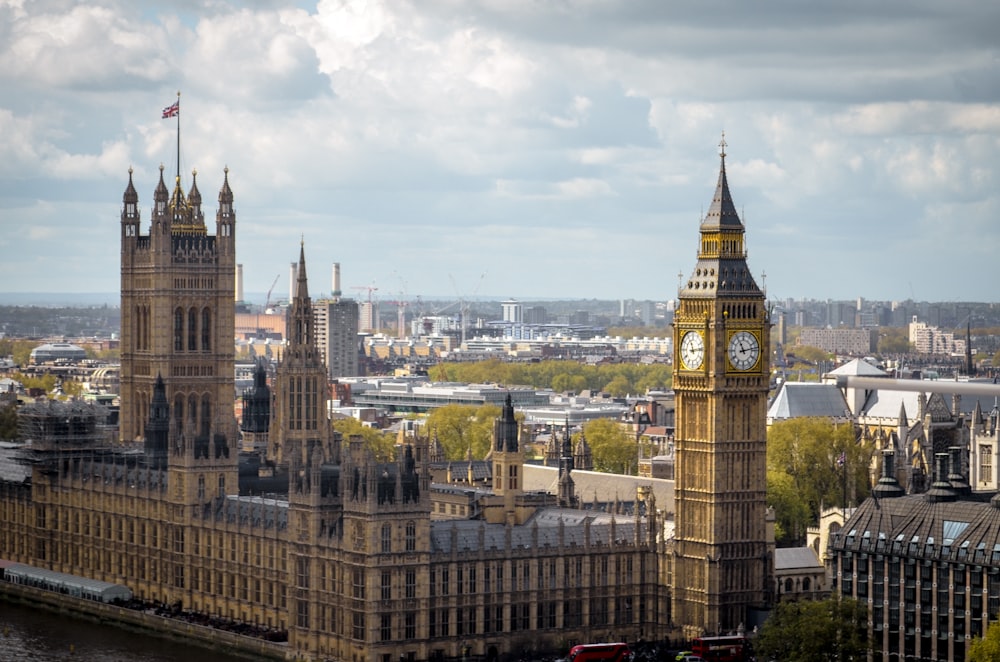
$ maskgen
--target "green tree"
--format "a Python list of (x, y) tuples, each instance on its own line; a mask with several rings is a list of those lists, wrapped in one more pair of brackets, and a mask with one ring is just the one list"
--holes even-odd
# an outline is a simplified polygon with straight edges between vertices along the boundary
[(906, 329), (901, 327), (884, 327), (880, 329), (877, 350), (879, 354), (900, 354), (912, 351), (912, 346), (908, 338)]
[(35, 377), (19, 373), (15, 373), (11, 378), (21, 383), (25, 389), (34, 388), (38, 388), (42, 389), (47, 393), (51, 391), (54, 387), (57, 379), (55, 375), (50, 373)]
[(378, 461), (387, 462), (395, 459), (395, 440), (392, 434), (388, 434), (378, 429), (363, 425), (359, 420), (350, 417), (335, 419), (332, 424), (333, 428), (342, 435), (345, 440), (355, 437), (363, 438), (366, 447), (370, 448)]
[[(802, 520), (803, 507), (808, 513), (807, 525), (817, 523), (822, 506), (846, 506), (845, 500), (858, 502), (867, 496), (870, 459), (870, 450), (856, 443), (854, 429), (851, 424), (833, 422), (825, 418), (803, 417), (774, 423), (767, 432), (768, 502), (775, 508), (777, 520), (786, 526), (784, 544), (802, 544), (805, 532)], [(775, 492), (770, 494), (773, 485)]]
[(616, 395), (643, 393), (652, 388), (670, 389), (671, 381), (671, 367), (666, 364), (641, 365), (637, 364), (611, 364), (595, 366), (587, 366), (575, 361), (544, 361), (537, 363), (510, 363), (493, 360), (473, 363), (441, 363), (429, 369), (429, 377), (435, 381), (446, 381), (530, 386), (536, 388), (550, 388), (558, 392), (592, 390), (606, 390)]
[(991, 361), (991, 365), (995, 367), (1000, 367), (1000, 350), (998, 350), (993, 356)]
[(0, 357), (11, 356), (14, 362), (19, 366), (26, 366), (30, 361), (30, 352), (39, 344), (37, 341), (21, 340), (5, 338), (0, 340)]
[(17, 424), (18, 420), (17, 415), (16, 405), (12, 403), (4, 406), (0, 407), (0, 440), (13, 440), (18, 437)]
[(822, 601), (780, 602), (764, 625), (754, 644), (759, 659), (794, 660), (798, 662), (837, 662), (867, 659), (870, 643), (867, 631), (867, 607), (858, 601), (833, 597)]
[(832, 356), (829, 352), (817, 347), (806, 345), (791, 347), (787, 353), (792, 354), (797, 358), (816, 364), (821, 362), (830, 360)]
[(632, 387), (632, 383), (625, 375), (618, 375), (605, 385), (604, 391), (615, 397), (620, 397), (625, 396), (631, 392)]
[(490, 405), (475, 406), (451, 404), (431, 410), (427, 417), (426, 428), (429, 434), (436, 435), (442, 445), (448, 460), (460, 460), (465, 458), (471, 447), (473, 458), (483, 459), (489, 450), (492, 438), (493, 422), (501, 413), (500, 407)]
[(973, 638), (969, 651), (968, 662), (994, 662), (1000, 659), (1000, 621), (994, 621), (989, 626), (983, 638)]
[(813, 521), (812, 514), (807, 504), (798, 491), (791, 476), (783, 472), (767, 470), (767, 503), (775, 510), (775, 538), (778, 546), (791, 545), (804, 541), (807, 528)]
[[(636, 441), (625, 429), (614, 420), (606, 418), (600, 418), (584, 423), (583, 432), (591, 449), (595, 470), (609, 473), (634, 474), (638, 459)], [(574, 435), (574, 443), (578, 440), (579, 435)]]

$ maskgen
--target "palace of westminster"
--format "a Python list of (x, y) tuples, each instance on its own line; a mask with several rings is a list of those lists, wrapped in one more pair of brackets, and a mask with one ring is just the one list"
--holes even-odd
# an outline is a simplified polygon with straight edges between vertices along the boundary
[[(573, 451), (567, 435), (552, 491), (526, 491), (519, 425), (509, 398), (495, 426), (489, 459), (493, 489), (474, 489), (475, 511), (464, 519), (432, 519), (436, 498), (454, 488), (431, 481), (432, 441), (418, 436), (401, 437), (394, 461), (380, 461), (360, 440), (339, 438), (328, 419), (328, 374), (316, 346), (304, 246), (300, 247), (295, 295), (288, 309), (288, 342), (270, 388), (258, 379), (260, 398), (247, 401), (242, 422), (235, 419), (233, 294), (236, 268), (236, 215), (227, 170), (218, 197), (214, 235), (208, 232), (196, 177), (186, 195), (178, 177), (171, 194), (161, 173), (146, 234), (140, 224), (139, 200), (130, 172), (121, 215), (121, 404), (118, 443), (106, 443), (98, 410), (81, 409), (69, 419), (53, 403), (33, 405), (42, 429), (30, 448), (24, 481), (0, 475), (0, 558), (127, 586), (138, 599), (178, 606), (193, 613), (287, 631), (286, 658), (386, 662), (468, 656), (495, 659), (527, 650), (558, 651), (570, 644), (605, 640), (648, 641), (753, 626), (769, 606), (773, 571), (765, 504), (766, 415), (769, 381), (769, 322), (764, 296), (747, 267), (743, 225), (728, 191), (724, 150), (714, 199), (701, 225), (697, 262), (680, 290), (674, 324), (677, 464), (673, 514), (658, 509), (652, 490), (640, 484), (627, 509), (606, 512), (586, 507), (574, 492)], [(266, 451), (253, 457), (241, 451), (240, 428), (244, 435), (266, 435)]]

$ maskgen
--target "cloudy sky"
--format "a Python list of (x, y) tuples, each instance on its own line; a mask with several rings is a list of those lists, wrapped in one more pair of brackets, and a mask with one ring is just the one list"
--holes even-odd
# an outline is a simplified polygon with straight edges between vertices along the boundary
[(425, 296), (670, 300), (695, 263), (699, 220), (710, 203), (719, 169), (719, 140), (725, 131), (730, 188), (747, 228), (750, 267), (773, 297), (1000, 301), (1000, 3), (988, 0), (801, 3), (793, 0), (749, 2), (635, 0), (355, 0), (286, 1), (0, 0), (0, 292), (117, 292), (119, 212), (131, 165), (146, 230), (160, 163), (169, 175), (177, 169), (175, 121), (160, 116), (181, 90), (181, 169), (186, 190), (195, 168), (210, 219), (227, 164), (237, 210), (237, 247), (248, 293), (287, 292), (288, 270), (304, 237), (313, 293), (330, 289), (330, 264), (340, 262), (344, 292), (363, 298), (371, 285), (380, 299)]

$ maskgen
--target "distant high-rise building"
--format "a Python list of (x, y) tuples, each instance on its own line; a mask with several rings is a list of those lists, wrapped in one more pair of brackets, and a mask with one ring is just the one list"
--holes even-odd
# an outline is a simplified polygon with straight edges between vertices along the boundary
[(377, 312), (374, 302), (369, 301), (359, 303), (359, 319), (358, 326), (359, 330), (367, 332), (378, 332)]
[(509, 299), (501, 303), (503, 321), (516, 324), (522, 323), (522, 305), (514, 299)]
[(523, 323), (530, 325), (544, 324), (548, 322), (547, 310), (541, 306), (532, 306), (523, 310)]
[(313, 302), (313, 310), (315, 318), (315, 326), (316, 342), (327, 368), (327, 374), (330, 379), (355, 376), (359, 375), (359, 352), (358, 343), (359, 307), (356, 301), (349, 299), (322, 299)]
[(655, 323), (656, 309), (656, 302), (648, 300), (639, 301), (638, 307), (639, 315), (644, 326), (651, 326)]

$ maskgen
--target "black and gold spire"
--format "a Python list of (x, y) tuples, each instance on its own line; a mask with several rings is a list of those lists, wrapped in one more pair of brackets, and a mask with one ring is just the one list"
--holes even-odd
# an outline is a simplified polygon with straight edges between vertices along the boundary
[(725, 164), (727, 143), (724, 134), (720, 144), (720, 169), (716, 189), (709, 209), (700, 226), (700, 240), (697, 263), (694, 270), (686, 283), (681, 283), (680, 292), (682, 296), (696, 297), (737, 296), (758, 295), (763, 294), (752, 276), (746, 262), (745, 229), (733, 202), (728, 183)]

